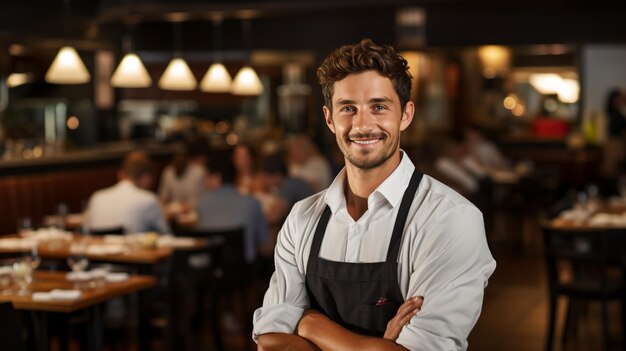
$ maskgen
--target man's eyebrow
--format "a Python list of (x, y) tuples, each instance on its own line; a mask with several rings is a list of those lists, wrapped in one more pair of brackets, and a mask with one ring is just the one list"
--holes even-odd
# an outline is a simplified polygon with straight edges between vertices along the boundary
[(355, 101), (346, 99), (340, 99), (334, 104), (337, 106), (348, 105), (357, 103)]
[[(389, 103), (393, 101), (391, 98), (385, 97), (381, 97), (377, 98), (372, 98), (367, 102), (370, 103)], [(356, 104), (356, 101), (347, 99), (339, 99), (335, 104), (335, 106), (341, 106), (345, 105)]]
[(393, 101), (391, 98), (386, 97), (383, 97), (379, 98), (373, 98), (369, 100), (369, 103), (389, 103)]

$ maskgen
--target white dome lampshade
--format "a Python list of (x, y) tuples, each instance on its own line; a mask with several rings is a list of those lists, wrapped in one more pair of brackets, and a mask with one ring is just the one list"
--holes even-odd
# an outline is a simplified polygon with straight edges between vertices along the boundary
[(244, 95), (248, 96), (255, 95), (259, 95), (263, 93), (263, 86), (256, 72), (252, 68), (248, 66), (244, 66), (237, 74), (234, 80), (232, 85), (231, 92), (236, 95)]
[(207, 71), (200, 84), (200, 90), (206, 92), (229, 92), (231, 88), (232, 79), (230, 75), (223, 64), (219, 63), (213, 63)]
[(90, 74), (76, 51), (73, 47), (66, 46), (61, 48), (52, 63), (45, 76), (45, 81), (49, 83), (60, 84), (80, 84), (90, 82)]
[(141, 60), (135, 53), (127, 53), (124, 57), (114, 72), (111, 81), (112, 86), (120, 88), (140, 88), (149, 87), (152, 82), (151, 78)]
[(161, 89), (168, 90), (194, 90), (197, 86), (197, 81), (186, 62), (181, 58), (175, 58), (171, 60), (163, 74), (159, 80), (158, 85)]

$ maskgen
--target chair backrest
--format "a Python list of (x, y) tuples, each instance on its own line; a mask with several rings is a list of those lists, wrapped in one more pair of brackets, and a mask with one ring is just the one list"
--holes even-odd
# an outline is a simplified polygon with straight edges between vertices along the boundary
[(250, 270), (245, 258), (244, 235), (245, 231), (243, 227), (217, 230), (188, 230), (176, 232), (178, 236), (187, 236), (208, 239), (210, 242), (215, 240), (219, 241), (223, 241), (216, 259), (214, 273), (219, 280), (226, 281), (237, 281), (241, 279), (247, 279)]
[(89, 229), (89, 233), (93, 235), (121, 235), (125, 234), (125, 232), (124, 228), (120, 226), (120, 227), (105, 228), (97, 229)]
[(221, 255), (221, 244), (212, 243), (206, 247), (198, 248), (187, 248), (174, 250), (170, 259), (169, 276), (170, 281), (175, 281), (179, 284), (195, 284), (199, 282), (206, 282), (212, 279), (214, 271)]
[(0, 338), (2, 345), (1, 349), (4, 351), (24, 351), (26, 348), (26, 344), (24, 336), (24, 332), (19, 318), (11, 303), (9, 302), (0, 303)]
[(544, 238), (544, 248), (548, 277), (551, 291), (567, 284), (572, 283), (574, 279), (584, 279), (589, 282), (594, 282), (599, 289), (605, 289), (607, 282), (607, 268), (611, 262), (609, 246), (611, 242), (611, 238), (618, 234), (626, 235), (618, 232), (599, 228), (595, 229), (556, 228), (545, 224), (542, 229)]

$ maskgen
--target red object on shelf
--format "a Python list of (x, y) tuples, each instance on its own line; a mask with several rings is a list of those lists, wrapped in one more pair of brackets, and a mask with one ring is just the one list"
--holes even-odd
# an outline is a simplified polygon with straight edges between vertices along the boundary
[(538, 137), (557, 138), (562, 138), (566, 136), (569, 130), (569, 123), (563, 120), (554, 118), (542, 117), (538, 117), (533, 120), (532, 125), (532, 130), (534, 135)]

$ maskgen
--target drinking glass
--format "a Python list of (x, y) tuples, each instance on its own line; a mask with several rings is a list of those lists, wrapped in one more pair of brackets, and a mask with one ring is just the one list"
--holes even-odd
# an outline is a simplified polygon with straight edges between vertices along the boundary
[(33, 230), (32, 221), (30, 217), (22, 217), (18, 219), (17, 226), (17, 232), (19, 236), (23, 237), (27, 237), (32, 230)]
[(13, 279), (13, 270), (11, 266), (0, 263), (0, 295), (8, 295), (12, 293), (11, 286)]
[(89, 263), (85, 253), (87, 248), (85, 244), (86, 243), (78, 242), (70, 245), (69, 254), (67, 258), (67, 262), (69, 267), (71, 268), (73, 272), (80, 272), (84, 271), (87, 267)]
[(39, 256), (38, 249), (38, 244), (37, 242), (33, 242), (32, 246), (27, 256), (30, 262), (30, 264), (33, 270), (36, 270), (39, 266), (41, 262), (41, 257)]
[(63, 230), (67, 229), (66, 228), (66, 219), (69, 211), (68, 206), (66, 203), (62, 202), (56, 205), (56, 212), (55, 225), (58, 229)]
[(17, 261), (13, 265), (13, 278), (17, 281), (19, 289), (17, 294), (21, 296), (28, 295), (30, 294), (29, 286), (32, 281), (32, 267), (28, 259), (22, 259)]

